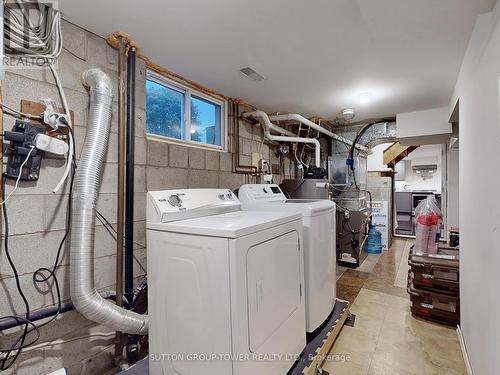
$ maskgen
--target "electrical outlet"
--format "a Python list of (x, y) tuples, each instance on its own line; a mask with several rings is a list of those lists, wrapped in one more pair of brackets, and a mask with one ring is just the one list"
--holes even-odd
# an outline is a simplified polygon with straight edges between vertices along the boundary
[(252, 166), (258, 168), (259, 168), (259, 163), (262, 158), (261, 154), (253, 152), (252, 155)]

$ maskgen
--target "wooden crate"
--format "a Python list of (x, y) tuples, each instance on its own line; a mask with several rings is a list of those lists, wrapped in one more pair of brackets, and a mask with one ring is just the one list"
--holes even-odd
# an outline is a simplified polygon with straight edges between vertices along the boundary
[(452, 326), (457, 326), (460, 322), (460, 304), (459, 297), (445, 294), (437, 293), (428, 290), (418, 289), (412, 283), (408, 287), (408, 293), (410, 294), (411, 304), (411, 310), (414, 315), (428, 320)]

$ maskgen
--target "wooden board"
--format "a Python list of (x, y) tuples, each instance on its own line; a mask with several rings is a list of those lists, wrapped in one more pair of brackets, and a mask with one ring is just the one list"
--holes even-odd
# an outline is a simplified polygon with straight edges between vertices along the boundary
[[(22, 99), (21, 102), (21, 112), (22, 112), (34, 115), (44, 114), (43, 113), (45, 109), (45, 106), (40, 103)], [(46, 130), (48, 135), (52, 135), (53, 130), (50, 126), (46, 125)], [(61, 128), (61, 131), (56, 134), (62, 133), (68, 135), (69, 130), (65, 128)], [(31, 119), (30, 122), (42, 124), (42, 120)], [(74, 123), (74, 112), (70, 109), (70, 114), (73, 125)], [(65, 113), (64, 108), (58, 108), (59, 113)]]
[(384, 171), (368, 171), (368, 177), (391, 177), (396, 173), (392, 170), (388, 170)]
[(384, 165), (393, 166), (401, 160), (403, 159), (416, 149), (419, 146), (402, 146), (399, 142), (395, 142), (388, 148), (384, 151), (383, 156), (383, 161)]
[(323, 345), (316, 350), (316, 355), (310, 365), (303, 370), (303, 375), (316, 375), (316, 368), (320, 368), (324, 363), (334, 344), (343, 327), (346, 320), (349, 314), (348, 307), (346, 307), (342, 312), (339, 318), (337, 319), (333, 328), (328, 334), (326, 339), (323, 341)]

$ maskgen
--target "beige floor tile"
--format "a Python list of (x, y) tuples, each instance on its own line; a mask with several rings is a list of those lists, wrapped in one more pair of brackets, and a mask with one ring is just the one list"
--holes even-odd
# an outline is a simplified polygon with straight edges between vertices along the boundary
[(345, 326), (346, 334), (349, 334), (351, 330), (361, 331), (366, 335), (371, 337), (377, 340), (381, 332), (382, 326), (385, 320), (383, 316), (379, 318), (375, 317), (372, 315), (360, 314), (356, 314), (354, 327)]
[(376, 357), (378, 358), (373, 358), (368, 371), (367, 375), (417, 375), (417, 373), (412, 372), (393, 367), (388, 363), (381, 359), (381, 357)]
[[(356, 314), (355, 326), (343, 328), (331, 352), (349, 356), (346, 362), (330, 360), (323, 367), (335, 375), (363, 374), (376, 375), (466, 375), (458, 339), (455, 329), (429, 322), (412, 316), (410, 309), (410, 301), (405, 289), (408, 251), (413, 241), (395, 239), (393, 247), (388, 252), (381, 255), (378, 262), (366, 278), (366, 273), (357, 276), (365, 278), (350, 308), (351, 313)], [(350, 275), (350, 279), (345, 278), (346, 283), (345, 288), (349, 287), (349, 281), (356, 280), (356, 274)]]
[[(463, 361), (459, 361), (456, 356), (446, 357), (447, 352), (441, 352), (437, 345), (430, 345), (428, 339), (421, 339), (418, 337), (413, 337), (403, 336), (396, 340), (392, 337), (388, 339), (384, 338), (382, 334), (377, 344), (376, 351), (373, 357), (374, 360), (385, 362), (390, 366), (397, 369), (411, 372), (415, 372), (414, 369), (418, 369), (418, 374), (440, 375), (446, 372), (450, 374), (461, 374), (464, 369)], [(455, 347), (457, 351), (461, 350)]]
[[(360, 329), (349, 327), (343, 327), (342, 331), (329, 354), (330, 358), (326, 362), (323, 367), (328, 371), (334, 374), (366, 374), (369, 368), (373, 354), (377, 344), (377, 338), (368, 336), (365, 332)], [(346, 359), (343, 361), (338, 359)]]
[[(350, 355), (353, 357), (358, 357), (362, 359), (374, 352), (377, 345), (377, 338), (366, 334), (363, 330), (349, 327), (344, 327), (341, 333), (337, 339), (331, 352), (335, 354), (343, 354)], [(356, 352), (356, 355), (352, 354)]]
[(377, 345), (377, 351), (373, 354), (372, 364), (373, 368), (377, 368), (377, 365), (383, 364), (386, 368), (390, 368), (395, 371), (406, 372), (417, 375), (424, 374), (432, 374), (434, 370), (434, 366), (430, 363), (430, 359), (425, 352), (417, 347), (410, 347), (400, 344), (396, 345), (383, 341), (379, 341)]
[(402, 288), (406, 288), (407, 287), (408, 277), (408, 272), (410, 268), (408, 264), (408, 258), (410, 249), (410, 245), (406, 245), (400, 260), (395, 279), (394, 285)]
[(402, 327), (404, 327), (415, 335), (424, 338), (433, 337), (453, 340), (458, 343), (458, 337), (455, 329), (414, 317), (408, 309), (402, 310), (394, 308), (396, 309), (388, 309), (386, 313), (386, 317), (382, 328), (382, 332), (388, 330), (396, 330)]
[(384, 304), (376, 302), (356, 301), (352, 305), (350, 309), (350, 313), (356, 314), (356, 316), (362, 316), (364, 319), (375, 320), (379, 321), (384, 319), (388, 308), (388, 306)]
[(389, 295), (380, 292), (374, 291), (364, 288), (362, 288), (359, 293), (355, 301), (355, 303), (377, 303), (379, 304), (388, 305), (390, 301), (389, 300)]
[(333, 375), (364, 375), (368, 374), (370, 363), (363, 364), (359, 364), (349, 361), (344, 362), (332, 361), (326, 361), (323, 366), (323, 369), (327, 371)]

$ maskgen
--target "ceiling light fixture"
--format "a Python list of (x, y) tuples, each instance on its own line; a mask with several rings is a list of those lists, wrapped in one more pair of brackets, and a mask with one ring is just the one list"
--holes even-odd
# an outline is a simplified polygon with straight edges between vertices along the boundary
[(372, 98), (372, 93), (370, 92), (365, 92), (360, 94), (359, 95), (359, 102), (362, 104), (367, 104), (371, 102)]
[(347, 121), (352, 120), (355, 116), (355, 114), (354, 109), (350, 108), (346, 108), (341, 111), (341, 113), (343, 118)]

